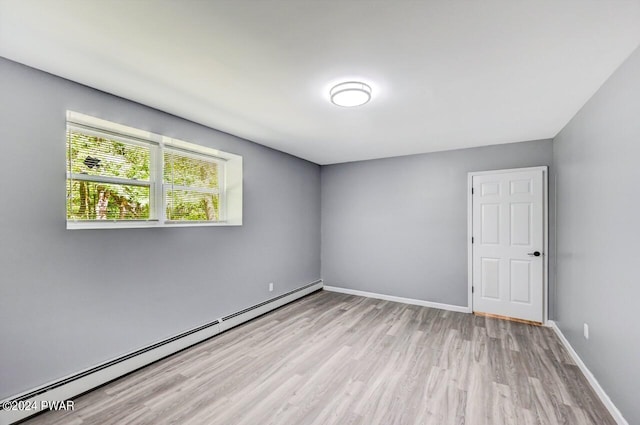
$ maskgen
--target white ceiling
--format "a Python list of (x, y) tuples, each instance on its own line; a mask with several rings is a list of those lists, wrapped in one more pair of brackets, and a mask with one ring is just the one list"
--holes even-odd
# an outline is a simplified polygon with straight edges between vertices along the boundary
[[(612, 0), (356, 1), (292, 0), (288, 1), (102, 0), (0, 0), (0, 52), (2, 56), (319, 163), (324, 164), (553, 137), (640, 43), (640, 0)], [(328, 102), (328, 91), (333, 82), (360, 79), (373, 87), (372, 102), (354, 109), (339, 108)]]

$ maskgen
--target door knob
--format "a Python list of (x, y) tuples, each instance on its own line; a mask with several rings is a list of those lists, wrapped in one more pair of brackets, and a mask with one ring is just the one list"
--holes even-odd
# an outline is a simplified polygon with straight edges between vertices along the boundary
[(538, 257), (542, 255), (539, 251), (535, 251), (527, 254), (530, 256), (533, 256)]

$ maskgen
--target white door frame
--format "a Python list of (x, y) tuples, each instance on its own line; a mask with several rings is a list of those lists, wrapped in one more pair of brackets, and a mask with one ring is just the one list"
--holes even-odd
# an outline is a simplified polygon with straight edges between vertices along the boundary
[(473, 204), (472, 191), (473, 177), (482, 175), (529, 171), (535, 171), (542, 170), (543, 178), (543, 237), (544, 245), (543, 268), (543, 324), (547, 325), (549, 320), (549, 310), (548, 312), (549, 296), (548, 277), (549, 245), (548, 214), (549, 210), (548, 187), (548, 166), (540, 166), (536, 167), (532, 167), (470, 172), (468, 174), (468, 183), (467, 198), (468, 210), (467, 214), (468, 218), (468, 240), (467, 244), (468, 248), (468, 308), (469, 312), (473, 313), (473, 296), (472, 292), (473, 280), (473, 247), (472, 243), (473, 231)]

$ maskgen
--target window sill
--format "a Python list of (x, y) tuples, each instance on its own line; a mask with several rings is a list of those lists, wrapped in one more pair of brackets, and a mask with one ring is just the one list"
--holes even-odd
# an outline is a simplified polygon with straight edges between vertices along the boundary
[(242, 222), (161, 222), (157, 220), (139, 221), (125, 221), (106, 220), (102, 221), (66, 221), (66, 230), (93, 229), (118, 229), (122, 228), (126, 229), (133, 228), (167, 228), (190, 227), (215, 227), (238, 226), (242, 226)]

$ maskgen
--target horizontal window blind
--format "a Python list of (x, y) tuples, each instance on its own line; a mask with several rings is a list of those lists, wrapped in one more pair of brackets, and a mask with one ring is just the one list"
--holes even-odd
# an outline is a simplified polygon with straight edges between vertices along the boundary
[(184, 152), (178, 150), (166, 149), (163, 154), (163, 182), (166, 207), (166, 217), (168, 221), (187, 221), (191, 222), (208, 221), (220, 221), (220, 182), (221, 178), (220, 167), (221, 162), (218, 158)]
[(76, 174), (94, 175), (108, 177), (115, 177), (145, 181), (150, 181), (150, 147), (127, 143), (117, 140), (89, 135), (70, 129), (67, 134), (67, 156), (70, 166), (71, 173)]
[(119, 140), (85, 132), (70, 126), (67, 131), (67, 218), (75, 220), (147, 220), (152, 218), (150, 213), (151, 187), (151, 148), (140, 143), (129, 143)]

